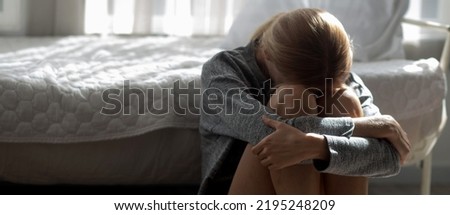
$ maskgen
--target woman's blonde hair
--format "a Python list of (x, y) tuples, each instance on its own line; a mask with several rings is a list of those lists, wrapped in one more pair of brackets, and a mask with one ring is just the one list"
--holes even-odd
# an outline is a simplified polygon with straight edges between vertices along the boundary
[(308, 8), (306, 9), (299, 9), (288, 12), (277, 14), (268, 21), (259, 27), (252, 37), (252, 40), (258, 41), (260, 46), (277, 68), (288, 80), (311, 87), (317, 87), (320, 89), (325, 86), (325, 79), (330, 78), (341, 83), (345, 81), (349, 73), (352, 62), (352, 58), (351, 43), (341, 23), (332, 15), (324, 10)]

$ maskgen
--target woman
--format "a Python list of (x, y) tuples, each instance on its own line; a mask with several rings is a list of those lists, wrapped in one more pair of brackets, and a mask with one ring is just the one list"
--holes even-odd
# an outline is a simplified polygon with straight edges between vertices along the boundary
[[(406, 135), (396, 121), (388, 116), (380, 116), (378, 108), (373, 105), (370, 92), (356, 75), (348, 73), (351, 63), (351, 51), (347, 37), (347, 42), (324, 37), (325, 33), (332, 36), (339, 32), (342, 25), (330, 14), (316, 9), (299, 9), (276, 16), (261, 26), (247, 46), (219, 53), (204, 65), (202, 75), (203, 98), (200, 131), (202, 135), (202, 151), (203, 155), (202, 168), (203, 179), (199, 193), (204, 194), (313, 194), (342, 192), (334, 189), (333, 183), (339, 181), (339, 178), (330, 179), (331, 183), (324, 182), (323, 177), (315, 171), (337, 175), (356, 176), (387, 176), (397, 174), (401, 163), (405, 160), (410, 148)], [(310, 107), (321, 105), (327, 110), (327, 105), (321, 104), (328, 101), (338, 105), (339, 97), (333, 96), (335, 92), (348, 92), (347, 88), (354, 90), (355, 96), (343, 96), (351, 102), (342, 107), (352, 108), (355, 113), (362, 112), (365, 117), (356, 118), (340, 117), (317, 117), (318, 110)], [(338, 84), (336, 90), (322, 81), (329, 77)], [(288, 88), (295, 89), (290, 96), (282, 95), (280, 90)], [(273, 85), (282, 84), (276, 91), (275, 97), (270, 97)], [(364, 189), (366, 181), (361, 180), (357, 193)], [(290, 106), (298, 108), (293, 114), (288, 110)], [(313, 159), (313, 165), (299, 163)], [(304, 105), (294, 105), (298, 101), (302, 101)], [(313, 86), (316, 90), (311, 91), (306, 89)], [(281, 117), (290, 118), (280, 122)], [(274, 110), (264, 105), (269, 103)], [(320, 66), (327, 69), (322, 73)], [(285, 85), (291, 82), (297, 86)], [(359, 103), (353, 102), (357, 96)], [(334, 116), (326, 113), (321, 116)], [(330, 44), (337, 48), (331, 50)], [(266, 113), (269, 117), (261, 119)]]

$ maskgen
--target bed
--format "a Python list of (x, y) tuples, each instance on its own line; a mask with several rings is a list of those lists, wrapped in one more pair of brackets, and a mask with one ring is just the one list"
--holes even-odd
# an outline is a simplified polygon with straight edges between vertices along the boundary
[[(186, 88), (192, 80), (198, 85), (202, 63), (219, 51), (218, 46), (219, 38), (187, 38), (165, 37), (121, 38), (117, 37), (104, 38), (87, 36), (83, 37), (49, 38), (1, 38), (0, 71), (1, 75), (0, 136), (0, 179), (20, 183), (45, 184), (196, 184), (200, 179), (200, 170), (199, 137), (197, 129), (199, 117), (198, 112), (189, 114), (175, 113), (172, 101), (167, 109), (170, 113), (152, 114), (157, 111), (138, 110), (138, 106), (149, 110), (147, 93), (143, 101), (133, 92), (139, 89), (146, 93), (148, 89), (154, 89), (155, 95), (152, 100), (156, 110), (167, 100), (173, 101), (173, 95), (162, 89), (172, 89), (177, 80), (180, 84), (180, 88)], [(123, 103), (118, 113), (102, 112), (102, 108), (109, 109), (109, 99), (103, 100), (102, 95), (108, 89), (121, 90), (120, 94), (110, 94)], [(123, 94), (129, 94), (130, 101), (125, 104)], [(180, 95), (180, 108), (184, 104)], [(196, 106), (200, 102), (196, 96)]]
[[(36, 37), (0, 38), (0, 180), (14, 183), (46, 185), (63, 184), (92, 185), (198, 185), (200, 181), (200, 139), (198, 129), (200, 97), (198, 93), (202, 63), (224, 48), (224, 37), (171, 37), (167, 36), (127, 37), (72, 36), (68, 37)], [(400, 59), (355, 62), (353, 69), (370, 88), (382, 113), (393, 115), (406, 131), (413, 145), (413, 152), (407, 163), (411, 164), (423, 161), (431, 151), (447, 120), (445, 111), (446, 77), (442, 70), (442, 61), (431, 58), (416, 61)], [(174, 87), (183, 91), (182, 95), (174, 96)]]

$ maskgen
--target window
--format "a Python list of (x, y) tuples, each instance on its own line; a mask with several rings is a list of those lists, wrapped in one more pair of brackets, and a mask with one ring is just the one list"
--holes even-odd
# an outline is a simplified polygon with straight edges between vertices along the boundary
[(409, 10), (407, 12), (405, 16), (410, 18), (419, 19), (424, 19), (432, 21), (436, 21), (440, 20), (440, 15), (441, 15), (439, 10), (440, 0), (410, 0)]
[(197, 35), (222, 35), (226, 33), (231, 25), (234, 17), (242, 4), (243, 0), (223, 0), (219, 1), (215, 0), (86, 0), (85, 9), (85, 33), (90, 34), (94, 33), (107, 34), (163, 34), (184, 36)]
[[(444, 23), (450, 23), (450, 17), (446, 10), (450, 5), (450, 1), (446, 0), (410, 0), (409, 4), (409, 8), (405, 16), (405, 17), (415, 19), (422, 20), (439, 22)], [(425, 38), (445, 38), (445, 33), (437, 31), (432, 29), (422, 28), (416, 26), (405, 24), (407, 25), (403, 25), (404, 36), (405, 40), (410, 41), (410, 40), (415, 41)]]
[(0, 34), (3, 35), (21, 34), (22, 33), (25, 20), (24, 16), (21, 15), (24, 14), (25, 0), (0, 0)]

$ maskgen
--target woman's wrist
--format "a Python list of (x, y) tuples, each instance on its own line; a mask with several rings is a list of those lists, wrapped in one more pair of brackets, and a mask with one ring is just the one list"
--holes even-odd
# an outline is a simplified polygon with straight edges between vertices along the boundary
[(363, 137), (384, 138), (389, 137), (393, 132), (391, 131), (395, 130), (393, 124), (394, 120), (391, 116), (387, 115), (384, 115), (380, 116), (376, 116), (356, 118), (352, 118), (355, 127), (354, 128), (353, 135), (356, 136)]
[(368, 125), (369, 124), (368, 121), (369, 121), (367, 117), (365, 118), (352, 118), (354, 125), (353, 136), (360, 136), (358, 137), (364, 136), (366, 137), (371, 135), (368, 135), (368, 134), (371, 130)]
[(308, 143), (311, 143), (312, 155), (312, 159), (326, 160), (327, 162), (330, 158), (330, 154), (328, 145), (326, 139), (323, 135), (312, 133), (307, 133), (306, 135)]

